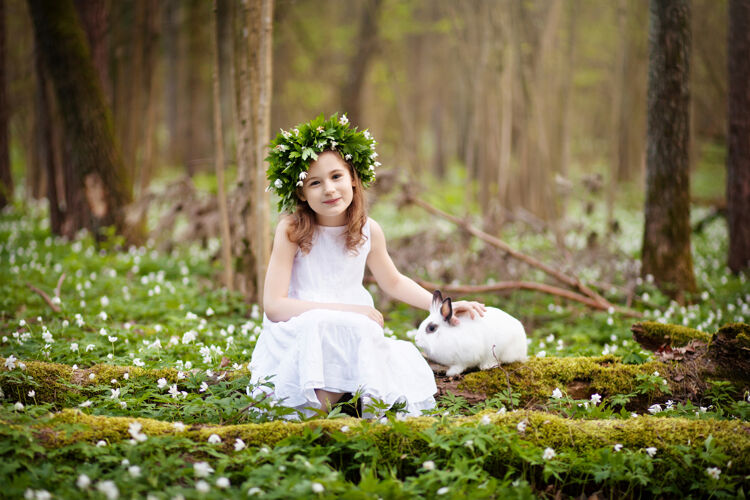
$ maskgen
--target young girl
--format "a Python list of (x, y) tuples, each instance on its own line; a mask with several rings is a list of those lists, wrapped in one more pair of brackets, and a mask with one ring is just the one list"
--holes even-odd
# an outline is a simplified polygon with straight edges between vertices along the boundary
[[(374, 178), (377, 154), (374, 150), (375, 142), (367, 131), (361, 132), (349, 127), (347, 117), (334, 115), (327, 121), (322, 115), (311, 122), (299, 126), (291, 132), (283, 131), (272, 141), (267, 174), (271, 187), (280, 197), (279, 208), (292, 214), (281, 218), (277, 227), (265, 282), (263, 330), (253, 353), (250, 367), (254, 384), (271, 377), (276, 398), (285, 406), (293, 407), (310, 416), (316, 407), (326, 411), (346, 393), (360, 393), (364, 409), (375, 399), (387, 404), (402, 403), (410, 416), (434, 406), (436, 387), (431, 369), (412, 343), (384, 337), (382, 314), (374, 308), (372, 298), (362, 284), (366, 264), (378, 284), (386, 293), (413, 306), (428, 310), (433, 296), (397, 270), (387, 252), (383, 231), (375, 221), (367, 217), (364, 189)], [(457, 313), (484, 314), (484, 306), (476, 302), (457, 301), (452, 305)]]

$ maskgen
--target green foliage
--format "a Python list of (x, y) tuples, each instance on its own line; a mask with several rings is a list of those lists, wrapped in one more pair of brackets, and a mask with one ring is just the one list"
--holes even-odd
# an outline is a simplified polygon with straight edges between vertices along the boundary
[[(215, 288), (214, 241), (205, 247), (186, 246), (164, 255), (149, 247), (125, 249), (116, 235), (98, 243), (83, 232), (72, 242), (51, 236), (43, 208), (19, 206), (0, 215), (0, 422), (0, 477), (10, 498), (45, 489), (63, 498), (101, 495), (96, 488), (111, 480), (122, 497), (191, 498), (303, 497), (388, 498), (436, 497), (465, 498), (532, 498), (544, 491), (575, 496), (600, 490), (604, 496), (743, 496), (748, 471), (746, 430), (750, 409), (748, 389), (714, 381), (703, 401), (666, 400), (673, 390), (664, 381), (670, 365), (656, 362), (630, 339), (630, 320), (611, 312), (596, 313), (552, 298), (522, 292), (501, 298), (488, 296), (483, 299), (519, 316), (528, 326), (531, 359), (522, 365), (466, 375), (464, 386), (488, 390), (488, 398), (477, 405), (448, 392), (428, 418), (404, 419), (398, 408), (379, 408), (386, 416), (374, 421), (347, 418), (339, 405), (326, 418), (287, 422), (291, 412), (267, 399), (251, 385), (247, 365), (260, 330), (260, 312), (240, 296)], [(711, 224), (695, 239), (697, 276), (703, 292), (690, 307), (668, 302), (647, 279), (635, 284), (634, 306), (658, 323), (676, 323), (712, 334), (724, 321), (747, 322), (748, 310), (745, 275), (730, 276), (723, 267), (725, 244), (719, 224)], [(387, 234), (414, 234), (425, 223), (446, 233), (450, 230), (414, 211), (379, 208)], [(385, 311), (388, 334), (405, 340), (423, 315), (401, 304)], [(544, 255), (551, 241), (543, 235), (529, 238), (511, 228), (507, 239), (523, 250)], [(565, 395), (584, 368), (595, 375), (590, 386), (602, 398)], [(464, 196), (459, 184), (446, 183), (445, 198), (435, 183), (435, 202), (449, 209)], [(62, 272), (58, 314), (26, 282), (53, 296)], [(130, 443), (132, 420), (137, 419), (148, 439)], [(195, 463), (206, 462), (214, 471), (206, 477), (196, 477)], [(636, 417), (628, 407), (646, 400), (652, 408)], [(83, 489), (76, 484), (82, 473), (92, 482)], [(743, 327), (731, 327), (735, 338), (744, 339)], [(550, 397), (560, 380), (561, 398)], [(207, 442), (214, 433), (222, 443)], [(356, 409), (356, 394), (349, 405)]]

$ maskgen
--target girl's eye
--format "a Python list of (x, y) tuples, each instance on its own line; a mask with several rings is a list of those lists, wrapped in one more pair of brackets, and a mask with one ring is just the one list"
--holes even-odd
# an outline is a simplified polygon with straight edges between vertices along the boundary
[(313, 181), (308, 184), (310, 186), (314, 186), (320, 183), (317, 181)]
[(342, 177), (342, 175), (340, 174), (334, 174), (333, 179), (338, 179)]

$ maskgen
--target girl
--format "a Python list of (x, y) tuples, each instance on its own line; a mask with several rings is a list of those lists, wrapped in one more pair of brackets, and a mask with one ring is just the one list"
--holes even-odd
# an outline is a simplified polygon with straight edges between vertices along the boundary
[[(281, 218), (277, 227), (265, 281), (263, 330), (255, 347), (250, 366), (254, 384), (271, 377), (276, 398), (310, 416), (316, 408), (327, 410), (346, 393), (361, 393), (363, 408), (376, 399), (390, 406), (399, 401), (411, 416), (434, 406), (436, 387), (431, 369), (412, 343), (384, 337), (382, 314), (374, 308), (372, 298), (362, 284), (366, 264), (378, 284), (386, 293), (413, 306), (428, 310), (433, 296), (397, 270), (387, 252), (383, 231), (375, 221), (367, 217), (364, 189), (374, 178), (377, 154), (374, 150), (375, 142), (367, 131), (361, 132), (349, 127), (347, 117), (334, 115), (327, 121), (322, 115), (311, 122), (299, 126), (291, 132), (283, 131), (272, 141), (267, 174), (271, 187), (280, 197), (279, 208), (292, 214)], [(455, 312), (484, 315), (484, 306), (476, 302), (459, 301), (454, 303)]]

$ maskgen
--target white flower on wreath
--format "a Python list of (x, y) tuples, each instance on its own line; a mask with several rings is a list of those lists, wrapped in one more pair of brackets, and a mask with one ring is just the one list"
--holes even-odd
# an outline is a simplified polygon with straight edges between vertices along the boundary
[(306, 171), (301, 171), (299, 175), (299, 179), (300, 181), (305, 180), (308, 174)]
[(302, 182), (301, 180), (296, 183), (297, 188), (298, 187), (303, 187), (303, 181)]
[(352, 159), (352, 155), (350, 154), (346, 154), (345, 156), (345, 160), (347, 160), (347, 161)]
[(276, 179), (274, 183), (274, 185), (277, 189), (281, 189), (283, 186), (283, 182), (280, 180), (282, 179)]
[(348, 118), (346, 115), (342, 115), (339, 119), (339, 123), (342, 125), (347, 125), (349, 122)]

